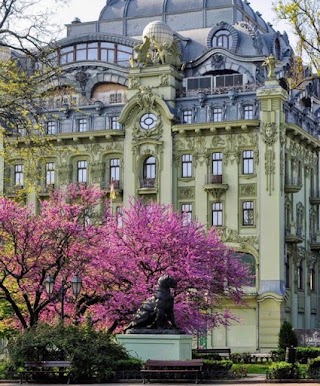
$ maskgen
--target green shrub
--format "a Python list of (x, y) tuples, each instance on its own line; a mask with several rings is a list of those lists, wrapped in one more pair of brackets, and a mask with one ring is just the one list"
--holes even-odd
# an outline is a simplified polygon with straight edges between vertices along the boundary
[(60, 325), (55, 327), (44, 325), (40, 325), (37, 327), (29, 330), (22, 333), (9, 342), (9, 356), (15, 368), (23, 366), (25, 361), (50, 360), (70, 360), (72, 363), (72, 372), (75, 376), (72, 381), (95, 380), (99, 382), (110, 380), (114, 378), (117, 370), (117, 366), (121, 366), (121, 360), (128, 360), (130, 357), (124, 348), (115, 342), (110, 335), (103, 332), (96, 331), (91, 328), (87, 328), (76, 326), (70, 326), (64, 327)]
[(209, 379), (224, 378), (229, 376), (229, 373), (231, 368), (233, 364), (231, 360), (212, 360), (204, 359), (203, 366), (203, 378), (205, 379)]
[(309, 378), (318, 379), (320, 378), (320, 356), (316, 357), (318, 358), (311, 359), (308, 361), (307, 372)]
[(318, 347), (297, 347), (296, 354), (296, 359), (299, 363), (303, 364), (307, 364), (309, 360), (309, 359), (313, 359), (318, 357), (319, 355), (320, 357), (320, 348)]
[(268, 373), (269, 377), (273, 379), (299, 379), (300, 375), (298, 366), (286, 362), (280, 361), (282, 362), (276, 362), (271, 364)]
[(284, 322), (281, 327), (279, 334), (278, 344), (278, 348), (283, 350), (285, 351), (287, 347), (291, 347), (291, 346), (295, 347), (299, 344), (298, 343), (297, 337), (292, 327), (291, 323), (287, 322), (289, 321), (284, 321)]

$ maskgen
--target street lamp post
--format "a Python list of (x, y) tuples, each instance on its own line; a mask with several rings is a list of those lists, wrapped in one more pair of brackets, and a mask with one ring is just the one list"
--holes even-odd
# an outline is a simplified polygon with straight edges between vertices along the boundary
[[(76, 274), (71, 280), (71, 288), (74, 296), (77, 297), (79, 294), (81, 290), (82, 285), (82, 281), (80, 277)], [(61, 311), (60, 316), (61, 322), (63, 325), (64, 321), (64, 307), (65, 297), (68, 287), (64, 281), (59, 291), (60, 298), (61, 304)], [(51, 275), (48, 275), (44, 281), (44, 285), (45, 289), (49, 296), (53, 295), (54, 289), (54, 284), (55, 284), (54, 280)]]

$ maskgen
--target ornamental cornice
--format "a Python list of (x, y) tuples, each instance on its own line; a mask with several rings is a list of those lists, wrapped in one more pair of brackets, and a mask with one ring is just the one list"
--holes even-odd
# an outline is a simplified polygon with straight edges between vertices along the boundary
[(225, 243), (239, 243), (239, 244), (243, 243), (247, 243), (254, 246), (258, 251), (259, 243), (259, 239), (258, 235), (239, 235), (238, 231), (232, 229), (226, 228), (222, 230), (220, 237), (221, 237), (221, 241)]

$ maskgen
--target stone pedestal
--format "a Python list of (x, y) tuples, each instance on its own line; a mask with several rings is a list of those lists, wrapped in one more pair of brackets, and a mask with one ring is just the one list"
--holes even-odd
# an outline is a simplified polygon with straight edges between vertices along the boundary
[(192, 335), (173, 335), (151, 334), (120, 334), (116, 336), (119, 343), (123, 345), (131, 356), (139, 358), (143, 360), (151, 359), (166, 360), (185, 360), (192, 359)]

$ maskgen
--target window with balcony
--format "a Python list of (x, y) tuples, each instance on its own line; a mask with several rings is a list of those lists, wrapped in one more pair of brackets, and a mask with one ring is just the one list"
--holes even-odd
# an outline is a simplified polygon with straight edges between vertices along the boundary
[(148, 188), (152, 188), (155, 186), (156, 172), (156, 161), (155, 157), (151, 156), (147, 158), (146, 158), (143, 164), (143, 179), (141, 188), (142, 187)]
[(48, 135), (52, 135), (57, 133), (57, 122), (55, 121), (48, 121), (46, 124), (46, 132)]
[(110, 172), (110, 181), (113, 181), (114, 185), (114, 186), (117, 190), (119, 188), (120, 174), (120, 159), (118, 158), (113, 158), (111, 159), (110, 160), (109, 168)]
[(187, 109), (183, 111), (182, 116), (182, 122), (186, 124), (191, 124), (192, 122), (192, 118), (193, 114), (192, 109)]
[(192, 177), (192, 155), (190, 154), (185, 154), (181, 156), (182, 166), (182, 176), (183, 178)]
[(46, 186), (53, 186), (55, 182), (55, 163), (53, 162), (47, 162), (45, 167), (46, 173)]
[(77, 162), (77, 182), (81, 183), (85, 183), (84, 184), (88, 182), (87, 180), (88, 162), (85, 160), (81, 160)]
[(192, 220), (192, 204), (182, 204), (181, 207), (181, 211), (183, 218), (184, 225), (185, 224), (187, 224), (191, 222)]
[(244, 119), (246, 120), (253, 119), (253, 106), (251, 105), (245, 105), (243, 109), (244, 109), (243, 113), (244, 115)]
[(242, 152), (242, 174), (244, 175), (253, 174), (254, 172), (254, 152), (251, 150), (246, 150)]
[(233, 40), (230, 31), (222, 29), (216, 32), (212, 39), (212, 47), (219, 47), (227, 49), (231, 49)]
[(113, 130), (121, 130), (121, 125), (118, 121), (118, 116), (111, 116), (110, 119), (110, 128)]
[(77, 124), (78, 128), (77, 126), (79, 132), (84, 132), (88, 130), (88, 122), (86, 118), (80, 118), (82, 119), (78, 119)]
[(246, 201), (242, 202), (242, 225), (245, 226), (253, 226), (254, 224), (254, 202), (252, 201)]
[(222, 226), (223, 224), (223, 206), (222, 202), (216, 202), (212, 204), (212, 225), (215, 226)]
[(18, 164), (14, 165), (14, 185), (18, 187), (23, 187), (24, 183), (24, 168), (22, 164)]
[(212, 111), (212, 117), (214, 122), (221, 122), (222, 120), (222, 108), (220, 107), (214, 107)]
[(212, 174), (211, 183), (222, 183), (222, 174), (223, 160), (223, 156), (222, 152), (214, 152), (212, 155)]

